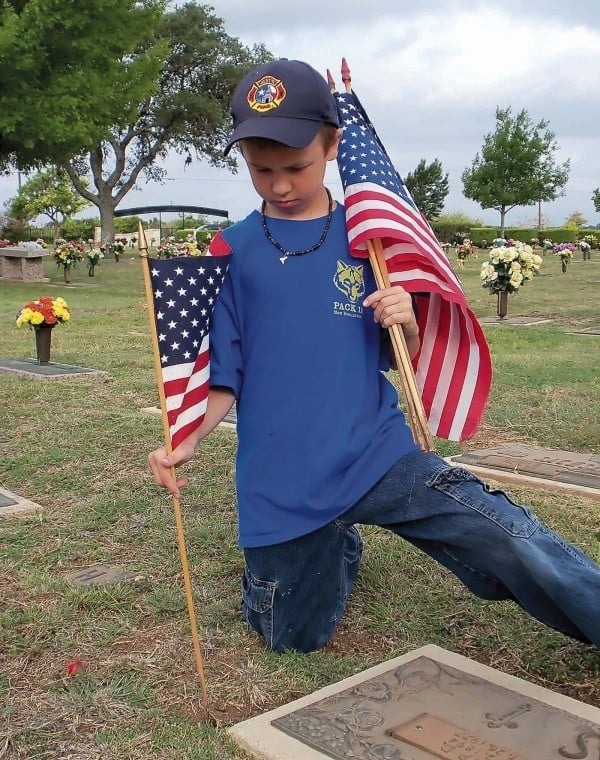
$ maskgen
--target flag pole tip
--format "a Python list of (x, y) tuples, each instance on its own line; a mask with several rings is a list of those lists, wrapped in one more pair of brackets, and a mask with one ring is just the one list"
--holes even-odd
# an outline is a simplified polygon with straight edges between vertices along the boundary
[(328, 68), (327, 70), (327, 80), (331, 93), (335, 92), (336, 87), (335, 86), (335, 82), (332, 75), (330, 70)]
[(138, 220), (138, 249), (140, 257), (144, 258), (148, 258), (148, 247), (142, 222), (139, 218)]
[(346, 92), (351, 92), (351, 79), (350, 70), (345, 56), (342, 60), (341, 70), (342, 80), (345, 84)]

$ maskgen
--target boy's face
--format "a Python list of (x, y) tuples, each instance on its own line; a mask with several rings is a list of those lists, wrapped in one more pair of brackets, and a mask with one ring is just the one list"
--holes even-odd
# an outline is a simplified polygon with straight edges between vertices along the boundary
[(254, 187), (261, 198), (266, 201), (266, 213), (271, 216), (289, 219), (309, 219), (327, 214), (328, 202), (323, 183), (327, 162), (336, 158), (341, 131), (338, 131), (333, 142), (329, 148), (325, 148), (322, 134), (318, 134), (309, 145), (301, 149), (294, 149), (278, 143), (256, 139), (244, 140), (242, 146), (242, 153), (247, 164)]

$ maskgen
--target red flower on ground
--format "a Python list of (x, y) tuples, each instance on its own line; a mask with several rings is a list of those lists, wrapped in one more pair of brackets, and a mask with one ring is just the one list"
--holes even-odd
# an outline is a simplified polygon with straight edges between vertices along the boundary
[(89, 662), (86, 660), (81, 660), (77, 659), (72, 661), (68, 663), (66, 670), (69, 677), (72, 677), (88, 666)]

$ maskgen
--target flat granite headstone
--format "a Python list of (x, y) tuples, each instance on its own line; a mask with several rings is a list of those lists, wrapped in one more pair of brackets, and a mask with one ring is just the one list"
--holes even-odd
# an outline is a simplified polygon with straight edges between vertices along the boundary
[(140, 576), (139, 573), (124, 570), (100, 564), (78, 570), (66, 576), (66, 579), (77, 585), (88, 586), (107, 585), (124, 582)]
[(18, 503), (16, 499), (14, 499), (1, 493), (0, 494), (0, 509), (10, 506), (15, 505)]
[[(219, 425), (219, 427), (223, 427), (231, 429), (235, 429), (237, 425), (237, 414), (236, 405), (234, 404), (231, 410), (227, 414)], [(143, 412), (158, 416), (162, 415), (160, 407), (154, 406), (152, 407), (146, 407), (142, 408)]]
[(103, 371), (85, 367), (50, 362), (46, 364), (40, 364), (35, 358), (28, 358), (26, 359), (0, 359), (0, 372), (14, 374), (33, 379), (39, 379), (46, 380), (107, 375), (107, 373)]
[(0, 487), (0, 517), (17, 517), (41, 511), (42, 507), (38, 504), (17, 494), (11, 492), (4, 488)]
[(433, 645), (427, 645), (410, 653), (381, 664), (272, 711), (233, 726), (229, 731), (236, 742), (255, 757), (267, 760), (315, 760), (326, 758), (338, 760), (431, 760), (435, 758), (450, 760), (559, 760), (567, 758), (597, 758), (600, 751), (600, 709), (532, 684)]
[(544, 324), (551, 322), (552, 320), (543, 317), (525, 316), (506, 317), (502, 318), (495, 316), (491, 316), (489, 317), (483, 317), (478, 320), (482, 324), (499, 325), (528, 326), (532, 326)]
[(595, 499), (600, 499), (600, 455), (570, 452), (517, 443), (510, 443), (487, 449), (475, 450), (447, 458), (451, 464), (463, 466), (482, 476), (522, 485), (574, 492)]
[(585, 329), (571, 332), (570, 334), (577, 335), (585, 335), (600, 336), (600, 328), (587, 328)]

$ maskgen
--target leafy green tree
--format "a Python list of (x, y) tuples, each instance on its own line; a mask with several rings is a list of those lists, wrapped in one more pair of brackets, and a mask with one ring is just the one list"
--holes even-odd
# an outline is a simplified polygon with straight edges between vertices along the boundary
[(53, 168), (37, 173), (22, 185), (17, 195), (10, 203), (10, 215), (15, 218), (29, 221), (40, 215), (45, 215), (51, 220), (54, 230), (54, 237), (59, 237), (63, 221), (76, 214), (88, 205), (88, 201), (84, 199), (74, 189), (66, 173), (62, 169)]
[(563, 227), (573, 229), (578, 229), (587, 225), (587, 220), (581, 212), (575, 211), (566, 218)]
[(527, 111), (523, 109), (514, 117), (509, 106), (505, 109), (496, 108), (496, 131), (485, 136), (481, 152), (476, 155), (470, 168), (466, 168), (462, 175), (465, 196), (478, 202), (484, 209), (491, 208), (500, 212), (500, 231), (503, 236), (506, 213), (516, 206), (529, 206), (539, 202), (553, 200), (560, 195), (568, 180), (570, 164), (568, 160), (562, 164), (555, 163), (554, 155), (558, 149), (554, 133), (548, 129), (548, 121), (542, 120), (534, 125)]
[(0, 5), (0, 167), (38, 168), (43, 165), (63, 163), (82, 150), (95, 146), (106, 137), (114, 124), (127, 124), (134, 119), (140, 102), (146, 98), (154, 85), (165, 54), (162, 44), (147, 44), (142, 51), (138, 47), (164, 15), (165, 0), (1, 0)]
[(415, 203), (423, 215), (430, 221), (438, 217), (442, 211), (445, 199), (449, 192), (449, 185), (448, 172), (444, 176), (441, 162), (437, 158), (427, 166), (426, 159), (421, 159), (414, 172), (409, 172), (405, 178), (405, 183)]
[(129, 233), (138, 231), (138, 226), (139, 216), (128, 216), (126, 217), (120, 217), (115, 219), (115, 225), (114, 223), (116, 233)]
[(0, 227), (0, 239), (6, 239), (12, 244), (25, 240), (29, 240), (31, 236), (29, 226), (21, 219), (16, 219), (7, 215), (2, 215)]
[(67, 219), (63, 224), (61, 230), (61, 237), (71, 240), (81, 240), (86, 241), (94, 239), (95, 227), (99, 226), (99, 218), (89, 218), (80, 219)]
[(483, 220), (478, 219), (474, 219), (461, 212), (441, 214), (435, 219), (431, 223), (432, 228), (440, 242), (456, 244), (463, 242), (464, 239), (469, 236), (471, 228), (484, 226)]
[[(65, 167), (77, 191), (99, 209), (103, 241), (110, 241), (114, 234), (114, 210), (142, 176), (149, 180), (160, 181), (166, 173), (157, 163), (171, 151), (181, 154), (185, 165), (191, 163), (194, 157), (203, 158), (213, 165), (235, 168), (235, 159), (223, 157), (222, 150), (229, 132), (231, 95), (243, 72), (252, 66), (271, 57), (262, 45), (248, 48), (225, 32), (222, 19), (214, 15), (212, 7), (188, 3), (166, 14), (155, 34), (146, 44), (153, 47), (157, 41), (166, 42), (169, 50), (151, 96), (139, 102), (136, 116), (125, 126), (115, 126), (109, 138), (87, 153), (72, 160)], [(80, 178), (89, 176), (92, 187), (86, 187)]]
[(600, 188), (596, 188), (598, 189), (595, 189), (592, 196), (592, 200), (594, 204), (596, 212), (600, 212)]

